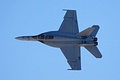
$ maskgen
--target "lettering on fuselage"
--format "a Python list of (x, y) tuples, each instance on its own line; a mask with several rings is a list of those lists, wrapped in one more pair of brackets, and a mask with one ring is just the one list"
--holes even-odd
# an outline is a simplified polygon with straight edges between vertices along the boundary
[(37, 39), (53, 39), (55, 37), (51, 36), (42, 34), (36, 36), (32, 36), (32, 38)]

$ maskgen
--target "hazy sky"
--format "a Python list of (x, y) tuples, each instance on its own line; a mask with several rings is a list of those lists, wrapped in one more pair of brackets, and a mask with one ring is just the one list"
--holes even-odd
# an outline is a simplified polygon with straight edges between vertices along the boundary
[[(0, 80), (120, 80), (120, 42), (119, 44), (120, 36), (120, 0), (0, 0), (0, 32), (1, 36), (0, 41)], [(79, 30), (81, 31), (95, 24), (99, 25), (100, 29), (97, 35), (98, 38), (99, 36), (99, 44), (98, 46), (103, 56), (101, 59), (97, 59), (89, 53), (86, 49), (82, 48), (82, 60), (81, 67), (82, 65), (82, 70), (78, 71), (72, 71), (66, 70), (70, 68), (65, 58), (59, 48), (55, 48), (47, 46), (39, 42), (35, 42), (19, 41), (15, 39), (15, 37), (23, 35), (36, 35), (47, 31), (58, 30), (63, 19), (65, 12), (61, 10), (64, 9), (72, 9), (77, 10), (77, 14), (79, 26)]]

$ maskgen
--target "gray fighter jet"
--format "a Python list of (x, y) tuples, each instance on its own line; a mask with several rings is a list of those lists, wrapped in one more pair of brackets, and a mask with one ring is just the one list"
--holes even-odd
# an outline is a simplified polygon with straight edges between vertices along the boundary
[(99, 29), (99, 26), (97, 25), (93, 25), (93, 26), (86, 29), (80, 32), (79, 32), (77, 19), (76, 10), (65, 10), (67, 11), (64, 17), (64, 19), (59, 29), (60, 30), (47, 32), (37, 35), (33, 36), (23, 36), (17, 37), (15, 38), (19, 40), (34, 41), (38, 41), (44, 44), (54, 47), (60, 48), (67, 60), (67, 61), (71, 68), (70, 70), (81, 70), (81, 47), (85, 47), (91, 54), (97, 58), (101, 58), (102, 56), (100, 52), (97, 47), (98, 44), (96, 35)]

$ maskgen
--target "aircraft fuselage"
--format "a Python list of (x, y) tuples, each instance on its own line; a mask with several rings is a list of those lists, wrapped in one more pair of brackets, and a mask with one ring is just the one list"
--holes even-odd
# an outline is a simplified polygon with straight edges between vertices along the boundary
[(17, 37), (15, 38), (21, 40), (34, 41), (38, 41), (50, 46), (55, 47), (70, 46), (75, 46), (73, 45), (78, 46), (93, 46), (98, 44), (97, 41), (97, 39), (91, 36), (88, 37), (84, 36), (80, 36), (75, 34), (69, 33), (60, 33), (57, 31), (50, 31), (52, 32), (48, 32), (33, 36), (23, 36)]

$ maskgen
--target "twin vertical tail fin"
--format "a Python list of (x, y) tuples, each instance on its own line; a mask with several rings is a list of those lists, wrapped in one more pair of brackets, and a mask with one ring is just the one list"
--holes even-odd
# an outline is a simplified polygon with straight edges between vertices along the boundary
[[(78, 34), (78, 35), (83, 36), (87, 36), (85, 37), (90, 36), (95, 37), (96, 36), (99, 29), (99, 26), (98, 25), (94, 25), (91, 27), (86, 29)], [(91, 54), (97, 58), (102, 58), (102, 55), (99, 50), (96, 46), (84, 46)]]

